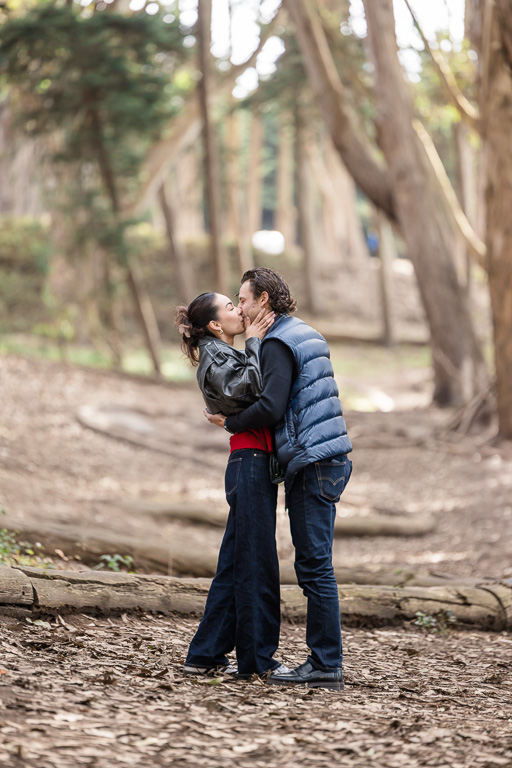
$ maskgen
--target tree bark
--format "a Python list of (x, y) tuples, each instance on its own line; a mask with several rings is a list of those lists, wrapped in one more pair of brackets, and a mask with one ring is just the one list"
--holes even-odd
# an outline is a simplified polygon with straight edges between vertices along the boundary
[(318, 260), (315, 256), (316, 252), (316, 219), (311, 176), (307, 154), (307, 145), (311, 140), (299, 106), (295, 115), (295, 152), (296, 186), (299, 237), (303, 255), (304, 268), (303, 272), (304, 282), (305, 307), (308, 313), (314, 316), (319, 314), (320, 308), (318, 289), (319, 278), (318, 273)]
[(367, 270), (369, 266), (369, 254), (360, 219), (357, 209), (357, 195), (356, 186), (341, 157), (329, 136), (326, 142), (326, 166), (328, 170), (337, 203), (335, 214), (335, 224), (337, 228), (337, 238), (344, 263), (351, 271)]
[[(155, 314), (149, 296), (144, 288), (138, 264), (135, 258), (131, 256), (126, 265), (127, 283), (132, 295), (137, 315), (139, 319), (148, 351), (152, 360), (155, 372), (159, 375), (161, 374), (160, 352), (161, 339)], [(120, 209), (120, 201), (114, 173), (103, 138), (103, 128), (100, 116), (96, 107), (89, 107), (89, 119), (94, 132), (94, 145), (101, 177), (112, 208), (112, 213), (115, 219), (119, 219)]]
[(280, 114), (278, 118), (279, 122), (279, 132), (276, 167), (276, 216), (275, 227), (284, 237), (286, 250), (292, 248), (296, 241), (296, 212), (293, 193), (294, 166), (293, 155), (293, 130), (288, 117)]
[(174, 212), (167, 195), (165, 184), (161, 185), (158, 196), (166, 228), (170, 261), (176, 285), (178, 296), (180, 301), (187, 305), (193, 298), (194, 294), (188, 260), (187, 260), (182, 246), (177, 237), (176, 233)]
[(382, 212), (376, 212), (378, 219), (379, 245), (379, 257), (380, 263), (379, 280), (381, 292), (382, 320), (382, 338), (383, 344), (387, 347), (391, 347), (395, 345), (397, 341), (395, 317), (393, 310), (393, 261), (396, 257), (396, 247), (391, 225)]
[(201, 78), (199, 84), (199, 98), (203, 129), (203, 140), (208, 221), (207, 226), (211, 238), (210, 242), (214, 268), (214, 281), (216, 291), (222, 294), (229, 294), (229, 268), (227, 256), (222, 241), (221, 198), (221, 192), (219, 162), (216, 134), (210, 111), (209, 101), (210, 95), (210, 72), (213, 67), (211, 59), (210, 49), (211, 35), (210, 31), (211, 17), (211, 0), (199, 0), (198, 7), (198, 37), (199, 65), (201, 73)]
[[(436, 527), (436, 519), (428, 515), (382, 514), (375, 512), (368, 515), (357, 514), (348, 516), (336, 517), (334, 527), (334, 534), (341, 537), (354, 536), (416, 536), (431, 533)], [(173, 520), (181, 520), (193, 523), (218, 527), (225, 527), (227, 520), (227, 508), (212, 508), (196, 502), (152, 502), (148, 500), (136, 500), (122, 503), (123, 508), (140, 515), (154, 516), (158, 519)]]
[(510, 172), (512, 165), (512, 9), (509, 3), (497, 0), (492, 10), (492, 17), (488, 32), (489, 39), (481, 44), (487, 46), (488, 56), (483, 56), (482, 89), (482, 125), (486, 151), (487, 178), (486, 182), (488, 270), (494, 333), (494, 349), (497, 385), (497, 406), (500, 437), (512, 441), (512, 261), (511, 254), (512, 232), (512, 179)]
[(254, 267), (251, 238), (249, 230), (246, 188), (241, 182), (241, 148), (239, 126), (240, 113), (234, 108), (228, 117), (227, 126), (227, 189), (233, 232), (237, 248), (239, 274), (243, 275), (246, 271)]
[(375, 65), (380, 139), (391, 174), (398, 214), (408, 253), (415, 267), (420, 292), (430, 327), (435, 379), (434, 401), (443, 406), (457, 406), (466, 402), (480, 389), (484, 388), (487, 375), (482, 354), (476, 338), (463, 292), (458, 282), (451, 254), (452, 242), (446, 226), (445, 218), (433, 193), (429, 177), (426, 171), (420, 145), (412, 125), (412, 106), (398, 59), (392, 0), (381, 0), (378, 4), (364, 0), (370, 45)]
[(161, 363), (160, 356), (161, 338), (155, 313), (149, 296), (144, 287), (140, 269), (137, 261), (132, 257), (126, 267), (127, 275), (127, 281), (131, 292), (146, 344), (147, 349), (152, 361), (154, 370), (157, 375), (161, 376)]
[(263, 139), (264, 139), (262, 117), (257, 113), (253, 113), (250, 118), (249, 137), (249, 158), (247, 176), (247, 211), (249, 235), (251, 239), (255, 232), (261, 230), (262, 208), (262, 186), (263, 182), (262, 169)]
[[(63, 571), (50, 572), (36, 568), (20, 567), (13, 569), (27, 579), (7, 573), (10, 569), (0, 569), (0, 586), (4, 606), (30, 608), (35, 612), (57, 611), (61, 614), (78, 610), (104, 614), (133, 610), (199, 615), (203, 612), (210, 583), (208, 579), (187, 579), (114, 573)], [(343, 623), (390, 624), (414, 619), (419, 611), (442, 620), (451, 614), (459, 626), (502, 632), (512, 629), (512, 584), (505, 582), (491, 583), (486, 582), (473, 586), (401, 587), (342, 585), (338, 587)], [(293, 584), (281, 587), (281, 613), (284, 620), (295, 622), (305, 620), (307, 603), (301, 589)], [(20, 593), (20, 584), (26, 589), (26, 593)], [(32, 591), (32, 598), (30, 602), (29, 584)]]

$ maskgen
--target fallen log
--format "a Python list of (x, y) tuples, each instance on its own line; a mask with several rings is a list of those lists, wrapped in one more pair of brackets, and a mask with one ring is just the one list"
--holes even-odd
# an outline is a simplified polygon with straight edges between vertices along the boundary
[[(172, 534), (162, 535), (157, 539), (148, 535), (142, 539), (112, 530), (83, 527), (73, 527), (57, 522), (27, 525), (6, 519), (6, 527), (15, 531), (25, 539), (38, 541), (43, 544), (44, 551), (50, 554), (57, 549), (63, 550), (67, 556), (77, 556), (85, 565), (94, 566), (98, 564), (101, 555), (117, 553), (132, 556), (134, 570), (170, 575), (197, 577), (213, 577), (216, 571), (218, 550), (187, 530), (174, 530)], [(370, 568), (335, 566), (335, 575), (338, 583), (375, 584), (394, 586), (438, 586), (446, 584), (474, 585), (482, 580), (456, 578), (426, 573), (417, 573), (401, 568), (394, 568), (378, 571)], [(280, 579), (282, 584), (297, 584), (292, 562), (281, 561), (280, 566)]]
[[(402, 568), (379, 570), (366, 568), (335, 566), (334, 571), (337, 584), (378, 585), (385, 585), (393, 587), (414, 586), (430, 587), (437, 586), (475, 586), (487, 582), (493, 582), (497, 579), (485, 578), (468, 578), (455, 576), (427, 573), (418, 573)], [(280, 581), (282, 585), (297, 583), (295, 571), (292, 563), (282, 562), (280, 566)]]
[(0, 565), (0, 605), (7, 605), (11, 604), (18, 605), (31, 605), (33, 602), (33, 590), (31, 582), (21, 571), (5, 566)]
[(335, 536), (419, 536), (428, 534), (436, 528), (436, 518), (429, 516), (403, 515), (380, 515), (376, 514), (364, 516), (337, 516), (335, 520), (334, 531)]
[(132, 535), (106, 529), (92, 529), (86, 526), (73, 527), (57, 522), (30, 524), (3, 519), (3, 523), (8, 530), (12, 530), (25, 539), (43, 543), (44, 551), (50, 554), (59, 548), (69, 556), (77, 556), (84, 564), (96, 565), (102, 555), (115, 553), (132, 556), (134, 569), (177, 575), (189, 575), (210, 577), (215, 574), (218, 552), (217, 548), (208, 545), (198, 539), (185, 530), (173, 531), (172, 535), (146, 536), (142, 539), (137, 539)]
[[(384, 515), (378, 514), (360, 515), (336, 516), (334, 530), (335, 536), (412, 536), (425, 535), (433, 531), (436, 526), (436, 519), (431, 516), (418, 516), (410, 514), (403, 515), (395, 514)], [(147, 515), (170, 520), (185, 520), (190, 522), (218, 527), (224, 527), (227, 519), (227, 508), (213, 507), (204, 502), (186, 501), (176, 502), (158, 501), (135, 499), (121, 502), (122, 508), (140, 515)]]
[[(141, 610), (166, 613), (173, 612), (198, 615), (203, 612), (210, 581), (205, 579), (182, 579), (160, 576), (138, 576), (130, 574), (60, 571), (18, 567), (14, 569), (23, 573), (31, 582), (34, 597), (32, 607), (35, 612), (64, 612), (75, 611), (107, 613), (134, 610)], [(429, 616), (452, 615), (458, 625), (487, 630), (500, 631), (512, 629), (512, 580), (482, 584), (472, 587), (403, 587), (340, 585), (339, 590), (342, 620), (346, 623), (388, 624), (414, 619), (419, 611)], [(287, 620), (304, 621), (306, 613), (306, 600), (298, 586), (287, 585), (281, 588), (282, 617)], [(13, 578), (0, 568), (0, 581)], [(9, 604), (27, 606), (26, 601)]]
[(152, 413), (141, 408), (132, 408), (122, 405), (105, 404), (101, 405), (84, 405), (79, 408), (76, 415), (77, 421), (82, 425), (108, 437), (171, 456), (177, 459), (185, 460), (219, 469), (224, 466), (227, 456), (225, 436), (213, 430), (202, 438), (200, 447), (187, 444), (188, 421), (177, 422), (176, 415), (171, 412)]

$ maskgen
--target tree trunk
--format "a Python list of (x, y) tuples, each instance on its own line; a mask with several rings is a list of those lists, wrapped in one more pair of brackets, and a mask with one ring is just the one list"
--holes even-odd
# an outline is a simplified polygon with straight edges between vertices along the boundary
[(204, 233), (204, 203), (202, 189), (203, 165), (201, 148), (195, 144), (188, 147), (177, 156), (174, 168), (173, 178), (175, 182), (175, 203), (172, 207), (179, 211), (179, 215), (174, 222), (177, 237), (183, 244), (192, 233), (193, 238), (201, 237)]
[(304, 268), (303, 273), (304, 281), (305, 309), (312, 315), (318, 315), (320, 310), (318, 291), (319, 276), (318, 271), (318, 259), (315, 260), (316, 220), (310, 169), (307, 160), (307, 144), (312, 139), (308, 135), (308, 130), (298, 107), (295, 117), (295, 151), (296, 187), (300, 245), (302, 249)]
[(247, 201), (245, 191), (245, 185), (241, 185), (241, 147), (239, 131), (239, 123), (240, 113), (234, 108), (228, 117), (227, 132), (227, 190), (232, 226), (237, 248), (239, 273), (243, 275), (246, 271), (254, 267), (252, 251), (251, 235), (249, 231), (248, 220)]
[(357, 209), (357, 194), (354, 180), (348, 171), (340, 155), (337, 151), (329, 136), (326, 142), (326, 166), (329, 170), (329, 174), (334, 190), (334, 194), (337, 201), (335, 224), (337, 228), (337, 237), (340, 252), (347, 257), (343, 260), (348, 269), (355, 271), (362, 269), (367, 270), (369, 266), (369, 254), (360, 219)]
[(107, 341), (112, 352), (114, 368), (121, 369), (122, 365), (122, 354), (123, 350), (122, 339), (122, 335), (120, 331), (117, 304), (115, 295), (116, 289), (115, 280), (114, 282), (110, 254), (107, 252), (101, 252), (100, 257), (103, 263), (103, 290), (105, 305), (105, 311), (107, 330)]
[[(133, 298), (136, 313), (140, 322), (148, 351), (152, 360), (155, 372), (159, 375), (161, 374), (160, 352), (161, 339), (155, 314), (149, 296), (144, 288), (138, 263), (134, 257), (130, 257), (126, 265), (127, 283)], [(120, 212), (120, 202), (114, 174), (103, 138), (103, 128), (100, 115), (96, 107), (89, 107), (89, 118), (94, 134), (94, 142), (100, 174), (111, 206), (114, 219), (118, 221)]]
[(381, 167), (374, 159), (373, 151), (365, 138), (364, 130), (359, 126), (354, 113), (348, 108), (343, 85), (338, 74), (317, 14), (310, 0), (285, 0), (284, 4), (293, 22), (307, 73), (334, 143), (346, 166), (359, 187), (377, 207), (385, 211), (390, 219), (396, 220), (396, 211), (390, 176), (386, 168)]
[(463, 293), (458, 282), (451, 254), (452, 243), (446, 228), (445, 219), (433, 194), (419, 142), (412, 126), (412, 106), (397, 55), (392, 0), (385, 0), (375, 3), (364, 0), (369, 40), (375, 64), (380, 139), (391, 174), (399, 218), (408, 253), (415, 267), (420, 292), (430, 327), (435, 378), (434, 400), (440, 405), (458, 406), (466, 402), (486, 384), (486, 369)]
[(199, 64), (201, 75), (199, 86), (199, 97), (203, 129), (203, 139), (208, 223), (207, 228), (210, 234), (214, 271), (214, 281), (216, 291), (222, 294), (229, 294), (229, 269), (227, 255), (222, 244), (221, 192), (218, 150), (216, 139), (216, 134), (211, 116), (209, 104), (210, 86), (210, 73), (213, 68), (210, 52), (211, 35), (210, 31), (211, 17), (211, 0), (199, 0), (198, 7), (198, 38)]
[(500, 437), (512, 441), (512, 260), (511, 256), (512, 232), (512, 179), (510, 171), (512, 167), (512, 9), (509, 3), (497, 0), (493, 9), (487, 44), (488, 56), (482, 58), (484, 69), (482, 73), (482, 118), (484, 139), (486, 143), (487, 184), (486, 188), (488, 271), (494, 333), (494, 346), (497, 386), (497, 406)]
[(161, 338), (154, 310), (148, 294), (144, 287), (139, 265), (132, 256), (126, 268), (127, 274), (127, 282), (133, 297), (134, 303), (143, 333), (147, 349), (150, 355), (153, 365), (154, 371), (161, 376), (161, 365), (160, 356)]
[(249, 135), (249, 159), (247, 175), (247, 210), (249, 235), (251, 239), (255, 232), (261, 230), (262, 210), (262, 187), (263, 183), (262, 168), (263, 140), (263, 124), (261, 116), (257, 113), (253, 113), (250, 118)]
[(193, 298), (194, 294), (188, 260), (186, 258), (183, 248), (176, 235), (174, 212), (168, 199), (165, 184), (162, 184), (158, 194), (159, 201), (165, 222), (169, 249), (169, 254), (172, 271), (176, 284), (179, 301), (187, 305)]
[[(457, 161), (459, 194), (463, 210), (474, 229), (477, 225), (477, 183), (475, 153), (470, 143), (469, 136), (470, 131), (465, 123), (461, 122), (454, 127), (457, 156)], [(471, 283), (472, 264), (467, 246), (461, 240), (461, 251), (463, 255), (462, 265), (466, 290), (469, 294)]]
[(275, 228), (283, 235), (285, 242), (285, 249), (291, 249), (296, 243), (296, 212), (293, 191), (294, 186), (293, 133), (288, 117), (280, 113), (278, 118), (279, 122), (279, 136), (277, 149), (276, 172), (276, 215)]
[(382, 338), (383, 344), (387, 347), (391, 347), (395, 345), (397, 340), (395, 319), (393, 309), (394, 304), (393, 299), (393, 262), (396, 257), (396, 247), (391, 225), (383, 213), (377, 212), (378, 221), (379, 243), (379, 257), (380, 263), (379, 278), (381, 293), (382, 317)]

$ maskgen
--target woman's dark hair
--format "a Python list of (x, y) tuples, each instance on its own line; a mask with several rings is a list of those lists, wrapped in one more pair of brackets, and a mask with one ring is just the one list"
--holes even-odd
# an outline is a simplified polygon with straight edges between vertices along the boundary
[(257, 299), (264, 290), (269, 294), (269, 303), (273, 311), (279, 314), (291, 314), (297, 309), (297, 303), (292, 297), (288, 286), (286, 282), (278, 273), (271, 269), (262, 267), (263, 268), (256, 268), (246, 271), (241, 279), (241, 283), (250, 282), (253, 295)]
[(199, 363), (199, 341), (207, 336), (214, 336), (208, 329), (209, 322), (218, 319), (217, 294), (209, 291), (198, 296), (187, 307), (179, 306), (175, 308), (175, 323), (182, 337), (182, 348), (194, 366)]

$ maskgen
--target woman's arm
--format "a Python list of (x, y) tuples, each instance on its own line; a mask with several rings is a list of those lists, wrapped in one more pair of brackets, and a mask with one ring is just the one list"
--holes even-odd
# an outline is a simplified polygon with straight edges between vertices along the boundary
[(207, 372), (205, 384), (208, 397), (215, 400), (229, 400), (229, 413), (237, 412), (243, 408), (255, 402), (262, 389), (262, 377), (260, 363), (260, 352), (261, 340), (274, 321), (275, 313), (262, 310), (252, 323), (246, 322), (246, 335), (245, 354), (233, 350), (231, 354), (227, 351), (222, 355), (222, 359), (214, 360)]

